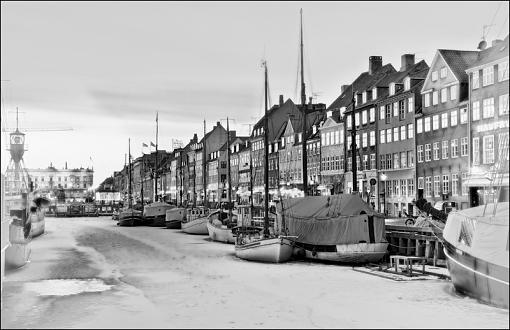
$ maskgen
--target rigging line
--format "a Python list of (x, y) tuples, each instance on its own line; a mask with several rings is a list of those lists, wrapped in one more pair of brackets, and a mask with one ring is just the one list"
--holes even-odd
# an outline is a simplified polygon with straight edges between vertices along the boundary
[(494, 21), (496, 17), (499, 12), (500, 9), (503, 2), (504, 1), (501, 1), (496, 11), (488, 28), (483, 37), (484, 37), (484, 40), (488, 35), (489, 33), (491, 28), (492, 28)]
[(507, 15), (504, 22), (503, 23), (501, 28), (496, 37), (496, 39), (499, 38), (505, 27), (509, 17), (509, 15)]

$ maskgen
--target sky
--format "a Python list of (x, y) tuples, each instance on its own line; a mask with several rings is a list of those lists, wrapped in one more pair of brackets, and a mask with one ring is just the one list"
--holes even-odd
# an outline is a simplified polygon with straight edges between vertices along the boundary
[[(51, 164), (58, 168), (94, 167), (94, 187), (123, 167), (130, 139), (133, 158), (142, 155), (142, 143), (156, 142), (156, 111), (159, 119), (158, 149), (171, 150), (171, 139), (180, 139), (186, 144), (196, 133), (203, 138), (203, 120), (208, 132), (219, 120), (225, 127), (227, 116), (238, 135), (247, 136), (251, 125), (255, 124), (264, 112), (264, 79), (261, 61), (267, 59), (271, 104), (277, 103), (280, 94), (299, 103), (299, 11), (303, 8), (304, 70), (307, 95), (328, 106), (339, 96), (341, 85), (350, 84), (361, 72), (368, 71), (368, 56), (382, 56), (384, 64), (391, 63), (398, 71), (402, 54), (410, 53), (430, 64), (437, 49), (475, 50), (484, 33), (489, 44), (495, 39), (503, 39), (508, 33), (508, 2), (210, 2), (19, 2), (1, 1), (1, 53), (2, 129), (16, 127), (16, 107), (19, 111), (20, 128), (41, 129), (41, 131), (27, 131), (24, 161), (27, 168), (44, 168)], [(2, 173), (7, 167), (10, 157), (6, 148), (8, 135), (2, 132)], [(47, 131), (67, 128), (74, 130)]]

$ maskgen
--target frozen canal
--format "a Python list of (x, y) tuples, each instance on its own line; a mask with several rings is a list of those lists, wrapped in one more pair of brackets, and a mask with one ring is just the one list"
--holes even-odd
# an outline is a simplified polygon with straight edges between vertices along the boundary
[(97, 218), (46, 218), (46, 234), (31, 241), (31, 262), (21, 269), (7, 272), (4, 284), (1, 328), (283, 328), (407, 328), (411, 327), (454, 328), (508, 328), (509, 311), (478, 303), (473, 299), (456, 295), (450, 282), (443, 280), (431, 280), (399, 282), (354, 271), (351, 267), (296, 261), (283, 264), (263, 264), (244, 261), (235, 258), (233, 246), (209, 241), (206, 236), (187, 235), (178, 230), (148, 227), (118, 227), (110, 217)]

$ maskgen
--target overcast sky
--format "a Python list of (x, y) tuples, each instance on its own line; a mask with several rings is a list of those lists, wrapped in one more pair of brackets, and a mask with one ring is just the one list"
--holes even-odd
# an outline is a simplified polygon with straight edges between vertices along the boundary
[[(305, 77), (308, 97), (315, 93), (316, 101), (328, 105), (340, 94), (340, 85), (349, 83), (368, 68), (368, 56), (383, 56), (383, 64), (392, 63), (398, 71), (402, 54), (411, 53), (430, 64), (437, 48), (475, 50), (482, 36), (484, 25), (494, 24), (486, 28), (488, 42), (508, 35), (508, 2), (187, 2), (1, 2), (1, 20), (2, 126), (15, 127), (15, 107), (20, 109), (20, 126), (28, 128), (56, 128), (73, 127), (73, 131), (28, 132), (25, 165), (30, 168), (45, 168), (51, 163), (61, 169), (67, 160), (69, 167), (95, 166), (94, 186), (122, 167), (130, 136), (132, 155), (140, 156), (142, 142), (155, 141), (155, 115), (159, 111), (159, 148), (170, 150), (172, 137), (187, 143), (194, 133), (203, 136), (203, 119), (207, 121), (207, 131), (221, 118), (223, 125), (227, 116), (236, 120), (230, 124), (241, 135), (248, 135), (249, 124), (254, 124), (263, 114), (263, 70), (260, 65), (262, 57), (268, 61), (271, 100), (276, 104), (279, 93), (298, 102), (299, 9), (304, 8)], [(9, 158), (8, 152), (2, 151), (2, 172), (6, 169)], [(2, 133), (2, 148), (8, 142)]]

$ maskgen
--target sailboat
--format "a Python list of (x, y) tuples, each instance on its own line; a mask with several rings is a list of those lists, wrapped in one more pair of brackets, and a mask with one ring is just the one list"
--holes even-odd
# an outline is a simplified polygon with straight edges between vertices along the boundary
[(208, 216), (207, 227), (209, 236), (212, 240), (235, 244), (235, 238), (232, 231), (233, 227), (237, 226), (237, 215), (232, 214), (231, 189), (230, 158), (230, 140), (229, 121), (227, 116), (227, 161), (228, 195), (227, 210), (226, 212), (220, 208), (219, 210), (212, 213)]
[(203, 172), (204, 206), (200, 207), (192, 207), (186, 209), (186, 213), (184, 217), (181, 222), (181, 227), (183, 232), (190, 234), (203, 235), (208, 235), (207, 223), (209, 214), (211, 210), (208, 208), (207, 197), (207, 188), (206, 165), (206, 136), (205, 119), (204, 121), (204, 132), (203, 145), (202, 166)]
[(268, 162), (268, 89), (267, 64), (265, 60), (262, 64), (264, 68), (265, 86), (265, 103), (264, 126), (264, 184), (265, 188), (264, 207), (264, 228), (262, 233), (256, 228), (251, 227), (247, 228), (239, 227), (234, 228), (233, 231), (236, 236), (235, 247), (235, 252), (236, 256), (242, 259), (253, 261), (276, 263), (286, 262), (291, 258), (293, 250), (293, 244), (289, 237), (283, 236), (276, 233), (270, 233), (269, 226), (269, 177), (268, 173), (269, 169)]
[(142, 211), (134, 209), (133, 205), (132, 190), (132, 169), (130, 149), (130, 138), (129, 141), (129, 159), (128, 178), (129, 182), (128, 183), (128, 203), (126, 207), (119, 212), (117, 225), (122, 226), (132, 226), (144, 224), (143, 223)]
[(171, 205), (160, 200), (159, 199), (157, 188), (158, 172), (158, 112), (156, 118), (156, 152), (155, 156), (154, 179), (154, 201), (148, 205), (144, 206), (143, 211), (143, 217), (147, 224), (151, 226), (162, 227), (166, 226), (166, 211), (175, 207), (176, 206)]
[(492, 177), (490, 190), (495, 191), (492, 203), (449, 213), (443, 232), (443, 250), (447, 258), (447, 266), (454, 286), (457, 291), (487, 303), (508, 309), (509, 305), (509, 208), (508, 196), (502, 198), (501, 190), (504, 172), (508, 173), (508, 133), (500, 144), (499, 158), (495, 166), (495, 170)]
[[(306, 124), (307, 115), (317, 111), (325, 111), (325, 104), (306, 104), (306, 98), (303, 67), (303, 42), (302, 13), (301, 9), (301, 34), (300, 38), (301, 80), (301, 106), (303, 121), (302, 135), (303, 185), (305, 197), (282, 200), (277, 206), (277, 227), (284, 226), (288, 235), (294, 236), (293, 241), (296, 247), (296, 254), (312, 259), (349, 263), (377, 262), (381, 260), (386, 253), (388, 244), (385, 238), (385, 217), (374, 211), (357, 193), (328, 196), (308, 196), (307, 159), (306, 141), (308, 128)], [(356, 166), (353, 161), (352, 167), (354, 179), (356, 177)], [(352, 151), (356, 149), (354, 136)], [(353, 122), (353, 130), (351, 134), (355, 134), (355, 126)], [(354, 110), (351, 118), (354, 122)], [(352, 104), (354, 108), (354, 97)]]

